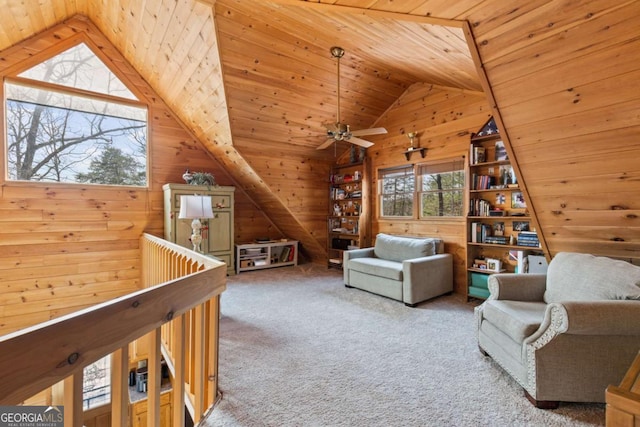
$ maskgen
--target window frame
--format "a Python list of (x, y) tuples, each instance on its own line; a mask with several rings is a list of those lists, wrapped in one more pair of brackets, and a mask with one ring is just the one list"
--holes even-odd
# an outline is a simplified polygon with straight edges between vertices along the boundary
[[(379, 219), (407, 219), (423, 221), (440, 221), (448, 219), (454, 220), (458, 220), (465, 217), (466, 198), (468, 185), (467, 178), (468, 171), (465, 162), (465, 156), (457, 156), (427, 162), (377, 169), (377, 200), (378, 202), (377, 213)], [(422, 169), (431, 167), (438, 167), (442, 165), (452, 165), (451, 172), (458, 171), (462, 173), (461, 180), (462, 186), (458, 188), (447, 190), (447, 192), (460, 192), (460, 215), (423, 215), (423, 195), (426, 193), (435, 193), (422, 191), (423, 179)], [(413, 174), (412, 215), (384, 215), (384, 209), (384, 181), (385, 175), (390, 175), (403, 170), (409, 171)]]
[[(379, 207), (378, 212), (379, 218), (415, 218), (416, 200), (416, 181), (415, 168), (413, 164), (409, 165), (405, 165), (387, 168), (378, 169), (378, 199)], [(384, 200), (385, 196), (392, 194), (390, 193), (384, 193), (384, 184), (385, 176), (396, 174), (403, 171), (406, 178), (410, 174), (413, 178), (413, 188), (411, 192), (393, 193), (395, 195), (399, 194), (406, 195), (411, 195), (411, 215), (384, 215), (384, 208), (385, 205)]]
[[(458, 157), (454, 158), (444, 159), (418, 164), (416, 170), (416, 177), (417, 187), (416, 192), (418, 208), (418, 219), (423, 220), (429, 220), (446, 218), (459, 219), (465, 217), (465, 199), (467, 183), (465, 161), (464, 157)], [(423, 205), (425, 194), (436, 194), (439, 193), (445, 193), (449, 194), (460, 193), (460, 215), (425, 215)], [(461, 173), (460, 181), (462, 186), (430, 191), (423, 190), (423, 180), (425, 175), (432, 175), (439, 172), (442, 173), (452, 173), (457, 172)], [(426, 173), (430, 167), (435, 173)]]
[[(103, 188), (112, 187), (116, 188), (149, 189), (152, 183), (151, 146), (152, 127), (150, 106), (146, 99), (119, 69), (85, 37), (78, 37), (73, 44), (67, 44), (54, 53), (42, 53), (35, 55), (14, 68), (8, 73), (3, 76), (1, 89), (3, 94), (2, 101), (2, 130), (4, 157), (4, 163), (0, 165), (1, 177), (4, 183), (16, 184), (70, 186), (89, 186)], [(54, 92), (67, 96), (76, 97), (108, 103), (143, 109), (145, 113), (145, 152), (143, 164), (145, 168), (145, 181), (141, 184), (120, 184), (81, 182), (70, 180), (65, 181), (45, 180), (40, 181), (36, 180), (16, 179), (10, 177), (9, 158), (9, 141), (7, 121), (8, 107), (6, 84), (12, 84), (45, 91)], [(54, 83), (36, 80), (21, 76), (20, 74), (80, 44), (84, 44), (122, 83), (137, 99), (133, 99), (61, 85)]]

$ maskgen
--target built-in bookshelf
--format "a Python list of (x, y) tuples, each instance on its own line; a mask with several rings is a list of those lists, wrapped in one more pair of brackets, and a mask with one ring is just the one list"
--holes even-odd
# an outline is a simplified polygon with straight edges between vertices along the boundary
[(364, 158), (363, 161), (344, 165), (337, 165), (332, 168), (329, 179), (329, 213), (327, 219), (328, 236), (327, 241), (328, 267), (342, 268), (343, 251), (367, 246), (369, 237), (368, 204), (367, 162)]
[(527, 204), (519, 185), (519, 181), (510, 161), (501, 135), (492, 117), (478, 133), (472, 135), (469, 152), (467, 235), (467, 265), (468, 275), (467, 297), (484, 298), (489, 296), (487, 281), (489, 275), (496, 272), (527, 272), (528, 255), (541, 254), (540, 242), (527, 208)]

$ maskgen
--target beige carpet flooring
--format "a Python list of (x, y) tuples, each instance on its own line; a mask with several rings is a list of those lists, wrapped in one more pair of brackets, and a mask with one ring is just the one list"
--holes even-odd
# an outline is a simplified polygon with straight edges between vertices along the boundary
[(248, 272), (228, 278), (228, 290), (222, 295), (220, 341), (219, 386), (224, 396), (202, 425), (211, 426), (582, 426), (605, 425), (604, 404), (563, 404), (556, 410), (538, 410), (525, 399), (521, 388), (490, 359), (482, 356), (478, 351), (474, 330), (473, 303), (466, 303), (458, 296), (445, 296), (423, 303), (416, 308), (408, 308), (401, 303), (358, 290), (344, 288), (341, 272), (309, 264), (303, 266)]

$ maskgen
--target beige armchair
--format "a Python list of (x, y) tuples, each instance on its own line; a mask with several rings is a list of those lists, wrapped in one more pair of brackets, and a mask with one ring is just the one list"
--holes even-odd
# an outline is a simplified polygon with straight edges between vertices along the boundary
[(607, 385), (619, 383), (640, 348), (640, 268), (625, 262), (586, 254), (560, 253), (550, 262), (547, 274), (495, 274), (489, 277), (490, 297), (476, 309), (478, 343), (482, 353), (490, 356), (525, 389), (525, 395), (539, 408), (556, 408), (560, 401), (577, 402), (604, 402)]

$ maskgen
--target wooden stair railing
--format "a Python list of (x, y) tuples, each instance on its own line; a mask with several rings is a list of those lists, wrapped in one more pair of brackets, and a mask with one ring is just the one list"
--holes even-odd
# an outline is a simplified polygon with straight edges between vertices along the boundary
[(188, 408), (196, 423), (215, 402), (217, 390), (217, 359), (219, 304), (220, 294), (226, 289), (226, 265), (222, 262), (144, 233), (141, 239), (142, 261), (142, 282), (144, 289), (89, 308), (0, 337), (0, 405), (15, 405), (50, 387), (54, 390), (53, 405), (64, 405), (65, 426), (83, 426), (82, 386), (83, 368), (112, 352), (111, 393), (111, 420), (113, 426), (129, 425), (128, 406), (129, 343), (147, 334), (150, 342), (148, 362), (148, 399), (147, 426), (160, 426), (160, 403), (161, 353), (163, 353), (174, 376), (171, 426), (181, 426), (184, 422), (184, 407)]

